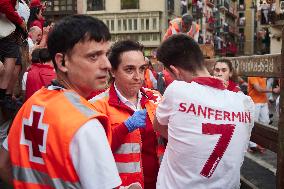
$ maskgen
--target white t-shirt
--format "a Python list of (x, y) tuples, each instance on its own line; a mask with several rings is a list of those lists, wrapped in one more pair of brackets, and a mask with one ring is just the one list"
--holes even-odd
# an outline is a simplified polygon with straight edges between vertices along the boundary
[(30, 9), (29, 7), (24, 0), (22, 1), (20, 1), (19, 4), (17, 11), (19, 15), (23, 18), (24, 18), (25, 23), (27, 23), (30, 15)]
[(240, 180), (240, 170), (247, 147), (253, 125), (254, 105), (251, 98), (241, 93), (236, 93), (226, 90), (221, 90), (221, 87), (216, 85), (216, 79), (202, 78), (198, 78), (193, 82), (189, 83), (182, 81), (175, 81), (166, 89), (163, 100), (158, 106), (156, 113), (157, 120), (163, 126), (168, 126), (168, 142), (158, 175), (157, 185), (157, 189), (185, 189), (189, 188), (208, 189), (228, 189), (239, 188)]
[(28, 41), (29, 51), (30, 55), (34, 49), (35, 45), (35, 44), (29, 36), (27, 41)]
[(28, 72), (26, 72), (23, 74), (22, 83), (22, 90), (25, 91), (26, 91), (26, 85)]

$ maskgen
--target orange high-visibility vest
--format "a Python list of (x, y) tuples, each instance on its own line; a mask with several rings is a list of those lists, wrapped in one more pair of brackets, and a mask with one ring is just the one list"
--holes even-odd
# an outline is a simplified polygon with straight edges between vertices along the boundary
[[(163, 40), (167, 39), (168, 38), (172, 35), (177, 34), (182, 32), (182, 23), (181, 25), (182, 19), (180, 18), (176, 18), (170, 21), (170, 25), (165, 35), (164, 36)], [(198, 31), (199, 33), (200, 27), (198, 24), (194, 23), (192, 23), (192, 25), (190, 29), (186, 34), (191, 37), (194, 38), (194, 36)]]
[[(139, 129), (137, 129), (132, 132), (128, 134), (124, 140), (124, 142), (114, 154), (115, 161), (122, 181), (122, 186), (127, 186), (135, 182), (139, 182), (142, 186), (144, 188), (143, 170), (141, 157), (142, 145), (141, 140), (142, 142), (141, 135)], [(104, 114), (108, 115), (109, 122), (113, 128), (121, 124), (132, 115), (126, 110), (113, 105), (109, 103), (110, 95), (110, 88), (108, 90), (98, 95), (89, 101), (97, 108), (97, 110)], [(150, 94), (154, 96), (153, 100), (149, 100), (145, 105), (145, 106), (152, 125), (153, 121), (156, 108), (161, 99), (161, 95), (156, 91), (144, 88), (143, 89), (146, 95)], [(165, 148), (163, 141), (157, 133), (157, 143), (156, 150), (159, 161), (160, 162), (162, 158)]]
[(97, 118), (103, 123), (107, 121), (106, 116), (95, 111), (93, 107), (90, 103), (73, 91), (69, 90), (49, 90), (43, 87), (31, 97), (23, 106), (18, 113), (14, 120), (9, 134), (8, 143), (13, 172), (13, 180), (14, 188), (25, 189), (75, 188), (81, 188), (80, 181), (73, 165), (70, 155), (70, 144), (73, 137), (79, 128), (91, 119)]

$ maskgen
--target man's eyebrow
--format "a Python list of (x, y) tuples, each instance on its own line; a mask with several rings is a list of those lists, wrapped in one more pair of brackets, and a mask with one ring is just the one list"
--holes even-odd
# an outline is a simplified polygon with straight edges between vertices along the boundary
[(97, 51), (92, 51), (88, 52), (85, 54), (86, 56), (99, 55), (103, 54), (105, 52), (103, 50), (99, 50)]
[(135, 66), (133, 65), (126, 65), (125, 68), (135, 68)]

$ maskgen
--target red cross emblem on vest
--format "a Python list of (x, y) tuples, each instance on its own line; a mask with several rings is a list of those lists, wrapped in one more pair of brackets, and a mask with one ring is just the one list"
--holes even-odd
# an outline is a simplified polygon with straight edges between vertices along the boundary
[(20, 143), (24, 145), (28, 146), (29, 156), (30, 161), (33, 162), (37, 163), (44, 164), (43, 158), (42, 157), (42, 153), (46, 153), (46, 144), (48, 129), (49, 125), (43, 123), (42, 121), (44, 114), (44, 108), (40, 106), (34, 106), (36, 105), (32, 106), (32, 107), (30, 115), (28, 119), (23, 118), (22, 127), (21, 139)]

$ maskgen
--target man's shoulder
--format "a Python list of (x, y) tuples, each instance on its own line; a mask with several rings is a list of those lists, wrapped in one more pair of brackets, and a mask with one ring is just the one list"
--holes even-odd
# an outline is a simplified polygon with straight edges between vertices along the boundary
[(98, 103), (107, 102), (109, 98), (109, 89), (107, 89), (107, 90), (89, 99), (88, 101), (93, 104)]

